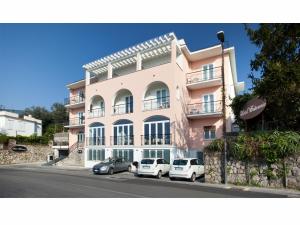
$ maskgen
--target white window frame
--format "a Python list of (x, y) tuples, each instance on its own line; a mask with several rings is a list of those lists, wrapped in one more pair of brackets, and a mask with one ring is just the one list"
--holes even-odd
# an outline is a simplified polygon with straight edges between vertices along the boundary
[[(203, 139), (206, 140), (215, 140), (216, 139), (216, 126), (212, 125), (210, 126), (204, 126), (203, 129)], [(206, 138), (205, 135), (206, 129), (204, 128), (209, 127), (211, 128), (208, 130), (209, 134), (209, 138)], [(212, 130), (214, 130), (215, 136), (213, 139), (212, 137)]]
[[(203, 70), (202, 75), (202, 79), (205, 81), (214, 79), (215, 77), (214, 64), (212, 63), (208, 63), (210, 64), (206, 64), (202, 66), (202, 72)], [(210, 78), (210, 72), (211, 70), (213, 71), (212, 74), (212, 78)], [(205, 78), (205, 73), (208, 73), (206, 74), (207, 76), (206, 80)], [(212, 66), (212, 68), (210, 69), (209, 70), (210, 66)], [(209, 69), (204, 69), (206, 67)]]
[[(163, 139), (166, 134), (165, 131), (165, 124), (168, 123), (169, 123), (170, 128), (170, 132), (169, 135), (171, 135), (171, 124), (170, 120), (162, 120), (158, 121), (144, 122), (143, 127), (144, 139), (144, 141), (146, 136), (145, 131), (145, 125), (149, 124), (148, 125), (149, 137), (149, 142), (151, 142), (147, 145), (157, 145), (160, 140), (159, 141), (158, 134), (158, 124), (161, 123), (162, 123), (162, 132), (161, 134)], [(155, 144), (152, 144), (151, 141), (151, 136), (152, 134), (151, 129), (151, 125), (154, 124), (155, 124)], [(169, 137), (170, 141), (171, 143), (171, 137)], [(160, 141), (163, 142), (163, 140)]]
[[(203, 102), (203, 106), (202, 106), (204, 114), (205, 113), (212, 113), (216, 112), (216, 107), (215, 94), (213, 93), (206, 93), (208, 94), (204, 94), (202, 97), (203, 101), (201, 102)], [(205, 105), (208, 104), (208, 108), (207, 112), (205, 109)], [(209, 100), (206, 103), (205, 98), (207, 95)], [(213, 103), (213, 111), (211, 108), (211, 102), (214, 102)], [(211, 96), (213, 96), (212, 98), (213, 101), (211, 101)]]

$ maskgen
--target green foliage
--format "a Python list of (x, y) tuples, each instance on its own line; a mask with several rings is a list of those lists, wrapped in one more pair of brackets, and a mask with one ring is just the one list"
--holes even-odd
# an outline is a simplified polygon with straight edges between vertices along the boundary
[(31, 115), (35, 118), (42, 120), (42, 126), (43, 134), (44, 134), (49, 138), (54, 135), (53, 134), (53, 133), (62, 131), (61, 127), (63, 127), (63, 124), (67, 122), (68, 120), (68, 114), (66, 109), (64, 105), (59, 103), (54, 103), (51, 107), (51, 111), (49, 111), (45, 108), (43, 107), (35, 106), (28, 108), (25, 109), (24, 112), (25, 115)]
[(252, 73), (248, 76), (251, 78), (253, 85), (253, 95), (264, 97), (268, 103), (264, 112), (266, 122), (267, 121), (280, 121), (278, 129), (281, 130), (300, 130), (300, 56), (300, 24), (260, 24), (259, 28), (255, 30), (247, 26), (245, 28), (251, 42), (259, 48), (259, 52), (255, 53), (255, 58), (250, 62)]
[[(272, 132), (266, 132), (246, 133), (242, 133), (238, 135), (235, 139), (231, 139), (229, 145), (230, 154), (231, 154), (233, 158), (243, 161), (250, 161), (256, 158), (259, 158), (263, 160), (269, 165), (276, 163), (283, 160), (284, 158), (295, 155), (300, 153), (300, 134), (296, 132), (290, 131), (283, 132), (276, 131)], [(223, 151), (223, 145), (224, 147), (223, 139), (217, 139), (210, 143), (205, 149), (208, 151)]]
[(44, 144), (44, 145), (48, 144), (49, 140), (48, 138), (44, 136), (40, 136), (32, 135), (28, 137), (17, 135), (14, 139), (16, 140), (17, 144)]
[(205, 147), (206, 150), (214, 152), (218, 152), (223, 151), (224, 147), (224, 140), (222, 139), (216, 139), (214, 140), (210, 143), (210, 144)]
[(242, 95), (237, 95), (232, 101), (231, 105), (230, 105), (232, 109), (235, 116), (236, 121), (234, 122), (241, 128), (245, 128), (245, 124), (244, 120), (240, 119), (240, 112), (243, 108), (247, 101), (248, 101), (254, 97), (252, 94), (246, 93)]
[(0, 143), (3, 144), (7, 144), (9, 139), (9, 137), (3, 134), (0, 134)]

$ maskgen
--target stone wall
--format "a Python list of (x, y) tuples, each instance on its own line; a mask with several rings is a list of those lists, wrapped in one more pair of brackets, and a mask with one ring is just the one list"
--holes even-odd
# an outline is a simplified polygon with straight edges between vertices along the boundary
[(52, 150), (51, 146), (45, 145), (24, 145), (22, 146), (26, 146), (28, 150), (26, 151), (21, 151), (5, 150), (0, 150), (0, 165), (12, 164), (23, 163), (42, 162), (46, 162), (47, 160), (47, 155), (52, 154), (53, 152), (53, 148)]
[[(226, 171), (227, 173), (227, 179), (228, 183), (240, 185), (248, 185), (266, 187), (275, 187), (280, 188), (284, 187), (285, 182), (284, 177), (284, 167), (282, 163), (274, 164), (269, 167), (266, 163), (258, 160), (248, 163), (229, 158), (227, 161)], [(221, 183), (224, 177), (223, 168), (224, 168), (223, 163), (224, 161), (220, 152), (208, 152), (208, 151), (204, 153), (205, 171), (205, 182), (212, 183)], [(300, 156), (287, 158), (285, 168), (286, 166), (286, 182), (287, 188), (300, 189)]]

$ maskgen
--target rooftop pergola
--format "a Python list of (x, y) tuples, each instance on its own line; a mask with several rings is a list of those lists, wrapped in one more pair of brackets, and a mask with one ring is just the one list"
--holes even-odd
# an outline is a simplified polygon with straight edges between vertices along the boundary
[(94, 74), (99, 74), (107, 72), (110, 65), (112, 69), (117, 69), (123, 67), (129, 66), (134, 64), (138, 61), (146, 60), (157, 57), (167, 54), (171, 52), (171, 44), (172, 40), (176, 39), (175, 33), (168, 33), (170, 34), (163, 35), (153, 39), (149, 40), (128, 48), (117, 52), (99, 59), (90, 63), (84, 65), (83, 68), (90, 72)]

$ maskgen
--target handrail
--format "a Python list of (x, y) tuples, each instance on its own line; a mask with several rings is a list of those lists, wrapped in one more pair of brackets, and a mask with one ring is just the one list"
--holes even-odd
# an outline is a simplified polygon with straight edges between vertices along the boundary
[(85, 123), (85, 117), (72, 117), (74, 118), (70, 118), (68, 122), (68, 125), (84, 125)]

